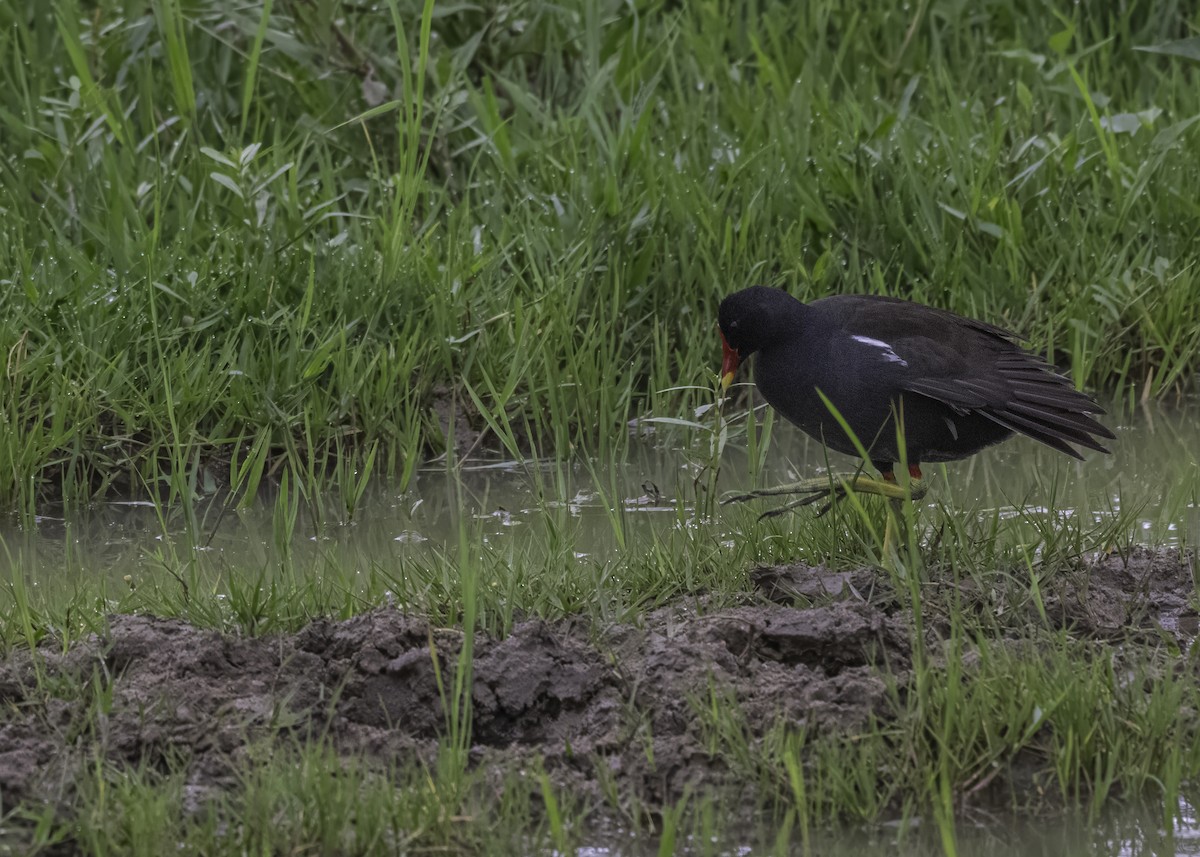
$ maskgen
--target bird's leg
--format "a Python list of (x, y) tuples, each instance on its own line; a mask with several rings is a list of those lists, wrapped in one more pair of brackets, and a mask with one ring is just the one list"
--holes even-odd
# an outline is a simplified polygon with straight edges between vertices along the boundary
[(907, 496), (914, 500), (919, 500), (926, 494), (928, 486), (923, 481), (919, 465), (909, 465), (909, 488), (907, 494), (897, 481), (893, 471), (889, 469), (882, 470), (883, 483), (900, 490), (899, 497), (891, 493), (887, 494), (889, 506), (883, 543), (881, 547), (881, 553), (885, 562), (892, 562), (896, 546), (900, 539), (898, 524), (904, 513), (902, 501)]
[(893, 500), (910, 499), (916, 501), (924, 498), (928, 490), (928, 485), (924, 482), (922, 472), (919, 465), (913, 464), (908, 466), (909, 476), (909, 483), (907, 489), (897, 481), (892, 469), (881, 469), (882, 482), (885, 486), (889, 486), (889, 491), (879, 494)]
[(818, 514), (824, 514), (833, 500), (843, 498), (849, 490), (861, 494), (872, 494), (886, 498), (895, 503), (905, 499), (920, 500), (925, 494), (928, 486), (923, 482), (919, 466), (913, 464), (909, 467), (910, 481), (908, 488), (899, 484), (890, 468), (883, 470), (881, 479), (874, 479), (859, 473), (843, 478), (833, 476), (811, 479), (743, 492), (728, 492), (719, 500), (722, 505), (766, 497), (802, 495), (780, 507), (764, 512), (759, 518), (773, 517), (823, 499), (828, 501)]

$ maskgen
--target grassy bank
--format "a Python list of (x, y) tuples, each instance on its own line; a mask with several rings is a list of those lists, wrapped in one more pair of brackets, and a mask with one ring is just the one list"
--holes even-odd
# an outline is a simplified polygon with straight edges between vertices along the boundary
[(248, 6), (166, 0), (143, 7), (107, 2), (16, 6), (0, 11), (3, 132), (0, 342), (4, 347), (0, 506), (30, 511), (46, 496), (80, 500), (111, 491), (136, 491), (207, 462), (218, 479), (252, 489), (264, 467), (321, 468), (351, 457), (404, 480), (422, 457), (447, 451), (447, 413), (485, 433), (484, 447), (539, 451), (580, 447), (606, 456), (634, 414), (682, 415), (704, 395), (675, 388), (710, 382), (715, 363), (713, 313), (721, 295), (752, 282), (784, 284), (803, 297), (844, 291), (900, 294), (1012, 326), (1066, 365), (1081, 384), (1131, 396), (1171, 396), (1195, 371), (1200, 324), (1194, 264), (1200, 167), (1192, 156), (1200, 107), (1189, 48), (1168, 46), (1191, 31), (1185, 5), (1136, 2), (1061, 16), (1039, 3), (986, 3), (968, 15), (945, 4), (802, 4), (531, 3), (428, 9), (399, 1), (372, 10), (328, 2)]

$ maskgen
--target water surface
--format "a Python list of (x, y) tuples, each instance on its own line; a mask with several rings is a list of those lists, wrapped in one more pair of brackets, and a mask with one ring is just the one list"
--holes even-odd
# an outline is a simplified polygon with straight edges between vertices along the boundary
[[(437, 463), (422, 469), (404, 492), (378, 483), (368, 490), (351, 519), (334, 497), (317, 513), (301, 508), (290, 548), (298, 558), (311, 551), (354, 563), (392, 562), (399, 556), (456, 546), (463, 521), (488, 546), (546, 538), (546, 526), (556, 527), (556, 538), (569, 540), (576, 558), (605, 561), (629, 542), (696, 519), (697, 485), (704, 485), (711, 433), (645, 422), (631, 432), (628, 456), (616, 463), (470, 459), (451, 469)], [(1110, 456), (1090, 452), (1079, 462), (1025, 438), (1014, 439), (961, 462), (925, 467), (933, 487), (923, 504), (943, 503), (971, 514), (1086, 516), (1084, 524), (1124, 515), (1134, 540), (1159, 545), (1194, 544), (1200, 523), (1200, 404), (1183, 408), (1147, 407), (1106, 419), (1118, 436)], [(233, 567), (260, 568), (276, 561), (280, 548), (275, 519), (278, 497), (266, 491), (262, 500), (244, 512), (226, 508), (220, 497), (201, 498), (196, 505), (197, 526), (191, 533), (181, 510), (161, 511), (141, 500), (103, 502), (71, 514), (48, 508), (31, 530), (7, 521), (0, 536), (28, 580), (108, 577), (113, 581), (161, 567), (164, 548), (190, 550)], [(719, 490), (737, 489), (853, 470), (855, 460), (830, 452), (788, 424), (776, 423), (755, 484), (744, 433), (734, 432), (720, 461)], [(707, 525), (734, 539), (747, 516), (719, 508)], [(755, 510), (771, 508), (771, 501), (756, 501)]]

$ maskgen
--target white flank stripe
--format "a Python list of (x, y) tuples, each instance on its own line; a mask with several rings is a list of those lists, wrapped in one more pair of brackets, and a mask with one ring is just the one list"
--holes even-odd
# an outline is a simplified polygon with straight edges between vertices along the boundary
[(895, 352), (889, 344), (883, 341), (863, 336), (853, 335), (852, 339), (863, 344), (882, 350), (884, 359), (889, 362), (894, 362), (906, 367), (909, 364)]

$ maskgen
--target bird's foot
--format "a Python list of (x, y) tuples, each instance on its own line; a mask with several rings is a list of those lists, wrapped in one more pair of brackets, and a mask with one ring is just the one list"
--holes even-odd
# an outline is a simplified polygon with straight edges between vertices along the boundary
[(874, 479), (859, 474), (849, 477), (831, 477), (806, 480), (742, 492), (728, 492), (720, 498), (721, 505), (768, 497), (801, 495), (781, 506), (760, 514), (760, 519), (774, 517), (821, 500), (827, 501), (817, 512), (818, 517), (828, 512), (834, 502), (843, 498), (851, 491), (858, 494), (871, 494), (895, 501), (908, 499), (919, 500), (927, 493), (928, 487), (917, 472), (906, 486), (899, 484), (894, 478)]

